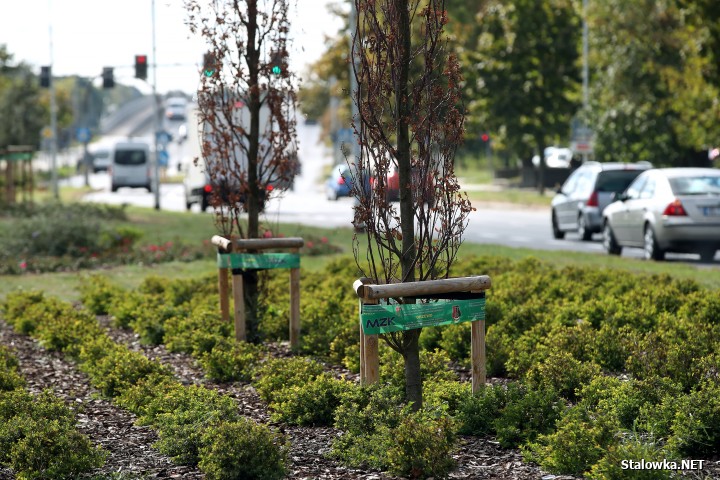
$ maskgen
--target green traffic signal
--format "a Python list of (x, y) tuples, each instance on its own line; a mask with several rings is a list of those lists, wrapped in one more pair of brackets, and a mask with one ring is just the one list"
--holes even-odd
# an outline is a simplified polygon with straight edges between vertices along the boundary
[(214, 69), (208, 69), (204, 70), (204, 75), (207, 77), (211, 77), (214, 75), (215, 71)]
[(276, 65), (272, 68), (272, 73), (277, 76), (281, 74), (281, 70), (280, 66)]

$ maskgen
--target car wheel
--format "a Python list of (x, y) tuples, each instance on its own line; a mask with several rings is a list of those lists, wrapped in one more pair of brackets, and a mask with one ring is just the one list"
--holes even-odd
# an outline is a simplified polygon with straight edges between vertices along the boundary
[(592, 232), (587, 228), (586, 219), (584, 215), (580, 214), (578, 218), (578, 233), (582, 241), (590, 241), (592, 238)]
[(118, 188), (118, 186), (113, 184), (111, 186), (111, 192), (117, 192)]
[(715, 249), (704, 249), (699, 252), (701, 261), (706, 262), (713, 262), (714, 260), (715, 255), (716, 251)]
[(204, 212), (206, 211), (209, 205), (209, 201), (207, 195), (203, 194), (200, 203), (201, 211)]
[(617, 242), (611, 227), (607, 221), (606, 221), (603, 228), (603, 245), (608, 254), (615, 255), (620, 255), (622, 251), (622, 248)]
[(645, 229), (644, 238), (644, 258), (647, 260), (654, 260), (659, 261), (663, 260), (665, 256), (665, 252), (659, 247), (653, 230), (650, 225), (646, 225)]
[(556, 215), (554, 210), (553, 209), (552, 216), (552, 227), (553, 237), (556, 239), (563, 239), (565, 235), (565, 232), (561, 231), (559, 228), (557, 221)]

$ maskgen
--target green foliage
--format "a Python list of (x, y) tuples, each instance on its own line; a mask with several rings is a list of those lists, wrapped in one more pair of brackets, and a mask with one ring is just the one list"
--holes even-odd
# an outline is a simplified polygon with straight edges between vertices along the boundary
[(704, 382), (699, 387), (677, 402), (677, 406), (671, 427), (672, 434), (668, 441), (668, 448), (682, 456), (692, 458), (711, 456), (716, 454), (720, 448), (720, 384), (713, 382)]
[(200, 458), (199, 467), (205, 473), (208, 480), (278, 480), (284, 477), (287, 471), (287, 460), (289, 448), (286, 438), (282, 435), (271, 431), (268, 427), (256, 424), (246, 418), (238, 418), (235, 422), (222, 424), (208, 428), (205, 432), (203, 438), (203, 445), (200, 450)]
[(143, 295), (135, 291), (131, 291), (115, 297), (108, 308), (108, 312), (113, 318), (113, 323), (116, 327), (125, 328), (129, 327), (131, 322), (142, 315), (147, 311), (154, 308), (160, 304), (160, 297)]
[(17, 389), (9, 392), (0, 392), (0, 465), (9, 467), (16, 471), (19, 478), (27, 479), (46, 478), (71, 479), (102, 464), (106, 455), (101, 449), (92, 446), (91, 442), (76, 430), (76, 421), (73, 413), (63, 402), (48, 391), (36, 396), (22, 390)]
[(239, 381), (249, 382), (253, 377), (256, 366), (261, 361), (264, 354), (263, 348), (246, 342), (239, 342), (221, 337), (210, 351), (201, 353), (198, 360), (207, 377), (213, 380), (222, 382)]
[(541, 387), (535, 391), (516, 384), (511, 384), (505, 393), (506, 397), (505, 405), (494, 423), (498, 441), (504, 448), (515, 447), (535, 439), (538, 435), (547, 434), (553, 431), (556, 423), (565, 408), (562, 401), (554, 390)]
[(425, 412), (422, 411), (405, 416), (393, 433), (395, 443), (387, 453), (387, 457), (390, 473), (415, 478), (446, 478), (455, 465), (452, 455), (456, 439), (453, 422), (450, 418), (442, 416), (436, 417)]
[(423, 382), (423, 404), (425, 408), (429, 410), (436, 409), (450, 415), (455, 416), (463, 405), (465, 404), (468, 398), (472, 396), (470, 383), (466, 382), (459, 382), (456, 380), (431, 380)]
[(335, 379), (327, 373), (323, 373), (301, 384), (289, 385), (273, 393), (273, 401), (268, 404), (272, 412), (271, 418), (275, 421), (298, 425), (317, 426), (331, 426), (333, 423), (335, 411), (339, 405), (342, 394), (352, 386), (349, 382)]
[(110, 312), (111, 306), (118, 294), (122, 293), (118, 287), (113, 285), (106, 276), (96, 275), (83, 277), (79, 288), (80, 298), (84, 306), (91, 312), (97, 315), (106, 315)]
[(661, 462), (665, 460), (672, 461), (673, 459), (659, 444), (651, 439), (644, 439), (640, 436), (632, 434), (624, 437), (616, 447), (610, 449), (606, 455), (593, 465), (586, 477), (594, 480), (617, 479), (644, 480), (663, 480), (673, 478), (673, 474), (668, 470), (652, 469), (622, 469), (623, 461), (639, 464), (643, 461), (648, 462)]
[(176, 384), (168, 384), (162, 395), (156, 395), (150, 403), (145, 407), (143, 415), (138, 419), (142, 423), (152, 425), (157, 431), (160, 438), (155, 445), (161, 452), (171, 457), (178, 463), (196, 465), (199, 460), (199, 450), (203, 445), (203, 435), (208, 428), (224, 422), (235, 422), (239, 416), (235, 402), (230, 398), (201, 386), (194, 385), (187, 387)]
[(175, 352), (184, 352), (199, 356), (204, 352), (210, 352), (217, 343), (230, 336), (232, 325), (226, 321), (222, 320), (219, 309), (203, 308), (196, 308), (187, 315), (180, 315), (166, 319), (165, 326), (164, 341), (169, 350)]
[(26, 383), (17, 371), (18, 363), (17, 359), (7, 346), (0, 345), (0, 392), (14, 390), (21, 387)]
[(120, 394), (126, 389), (134, 385), (140, 380), (154, 374), (169, 375), (168, 369), (157, 362), (149, 359), (141, 354), (116, 345), (112, 341), (98, 337), (87, 342), (81, 347), (80, 356), (82, 363), (81, 368), (90, 378), (92, 382), (101, 393), (109, 397), (114, 397)]
[[(453, 371), (449, 369), (449, 359), (446, 353), (439, 349), (434, 351), (420, 351), (421, 378), (425, 381), (447, 381), (456, 380), (457, 376)], [(380, 372), (380, 380), (383, 382), (388, 382), (400, 388), (404, 388), (405, 384), (404, 361), (401, 355), (395, 351), (389, 348), (381, 349)]]
[(366, 387), (354, 387), (341, 394), (341, 402), (335, 413), (335, 427), (344, 432), (333, 441), (331, 455), (352, 466), (361, 466), (365, 465), (375, 468), (387, 468), (389, 464), (387, 453), (395, 444), (393, 432), (406, 416), (410, 415), (410, 408), (403, 404), (404, 392), (396, 387), (388, 385), (375, 385)]
[(581, 408), (575, 407), (566, 412), (557, 425), (556, 431), (539, 437), (536, 442), (530, 443), (522, 449), (526, 459), (535, 462), (548, 471), (565, 474), (580, 475), (587, 471), (604, 456), (609, 449), (617, 446), (618, 440), (615, 434), (618, 430), (619, 426), (614, 418), (601, 416), (590, 418)]
[(567, 399), (572, 400), (576, 398), (576, 389), (587, 383), (594, 377), (600, 373), (600, 368), (594, 363), (578, 361), (566, 352), (551, 353), (543, 362), (534, 365), (528, 370), (525, 380), (529, 388), (548, 388), (554, 390)]
[(501, 386), (483, 385), (475, 395), (469, 395), (465, 397), (463, 402), (458, 406), (458, 410), (456, 418), (459, 425), (459, 433), (467, 435), (483, 435), (495, 433), (495, 423), (500, 413), (507, 403), (507, 396), (505, 387)]
[(254, 385), (261, 398), (269, 404), (276, 401), (276, 396), (282, 389), (297, 386), (301, 386), (321, 375), (323, 371), (322, 365), (314, 360), (302, 357), (292, 357), (290, 358), (274, 358), (270, 359), (259, 367), (256, 372), (256, 377)]

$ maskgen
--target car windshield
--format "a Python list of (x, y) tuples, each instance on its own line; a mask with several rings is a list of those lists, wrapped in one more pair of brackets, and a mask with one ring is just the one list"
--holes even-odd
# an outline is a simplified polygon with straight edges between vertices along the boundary
[(596, 190), (600, 192), (611, 192), (618, 193), (624, 191), (643, 170), (607, 170), (599, 173), (597, 179)]
[(146, 159), (145, 152), (141, 150), (118, 150), (115, 154), (115, 163), (121, 165), (141, 165), (145, 163)]
[(669, 179), (672, 190), (675, 195), (705, 195), (707, 194), (720, 195), (720, 176), (715, 176), (708, 175), (704, 176), (677, 177)]
[(107, 151), (98, 151), (93, 154), (95, 158), (101, 159), (105, 159), (109, 157), (109, 152)]

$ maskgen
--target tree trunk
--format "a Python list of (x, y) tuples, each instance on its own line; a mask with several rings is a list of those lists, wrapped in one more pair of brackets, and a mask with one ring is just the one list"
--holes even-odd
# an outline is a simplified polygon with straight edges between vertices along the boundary
[[(258, 238), (259, 232), (260, 194), (258, 174), (258, 157), (260, 130), (260, 118), (261, 102), (259, 86), (260, 52), (256, 44), (256, 40), (258, 28), (257, 17), (258, 13), (257, 0), (248, 0), (247, 5), (248, 10), (247, 43), (247, 60), (249, 79), (248, 83), (249, 93), (250, 131), (247, 162), (248, 184), (249, 190), (245, 199), (248, 215), (248, 238)], [(258, 317), (257, 312), (259, 292), (257, 271), (249, 271), (244, 275), (246, 324), (248, 341), (256, 343), (258, 339)]]
[[(410, 112), (408, 88), (409, 79), (411, 39), (410, 22), (407, 0), (396, 0), (395, 6), (398, 17), (399, 58), (396, 66), (397, 72), (395, 89), (397, 128), (397, 155), (399, 179), (399, 192), (402, 244), (401, 261), (403, 282), (411, 282), (415, 280), (414, 263), (416, 254), (414, 220), (414, 210), (412, 190), (412, 180), (411, 149), (409, 131), (409, 118)], [(420, 374), (419, 351), (418, 338), (421, 330), (403, 331), (403, 355), (405, 363), (406, 397), (416, 411), (422, 408), (422, 382)]]
[(539, 160), (540, 158), (538, 169), (538, 182), (537, 187), (539, 195), (544, 195), (545, 184), (545, 178), (546, 162), (544, 152), (544, 139), (539, 135), (536, 139), (536, 143), (539, 153)]

